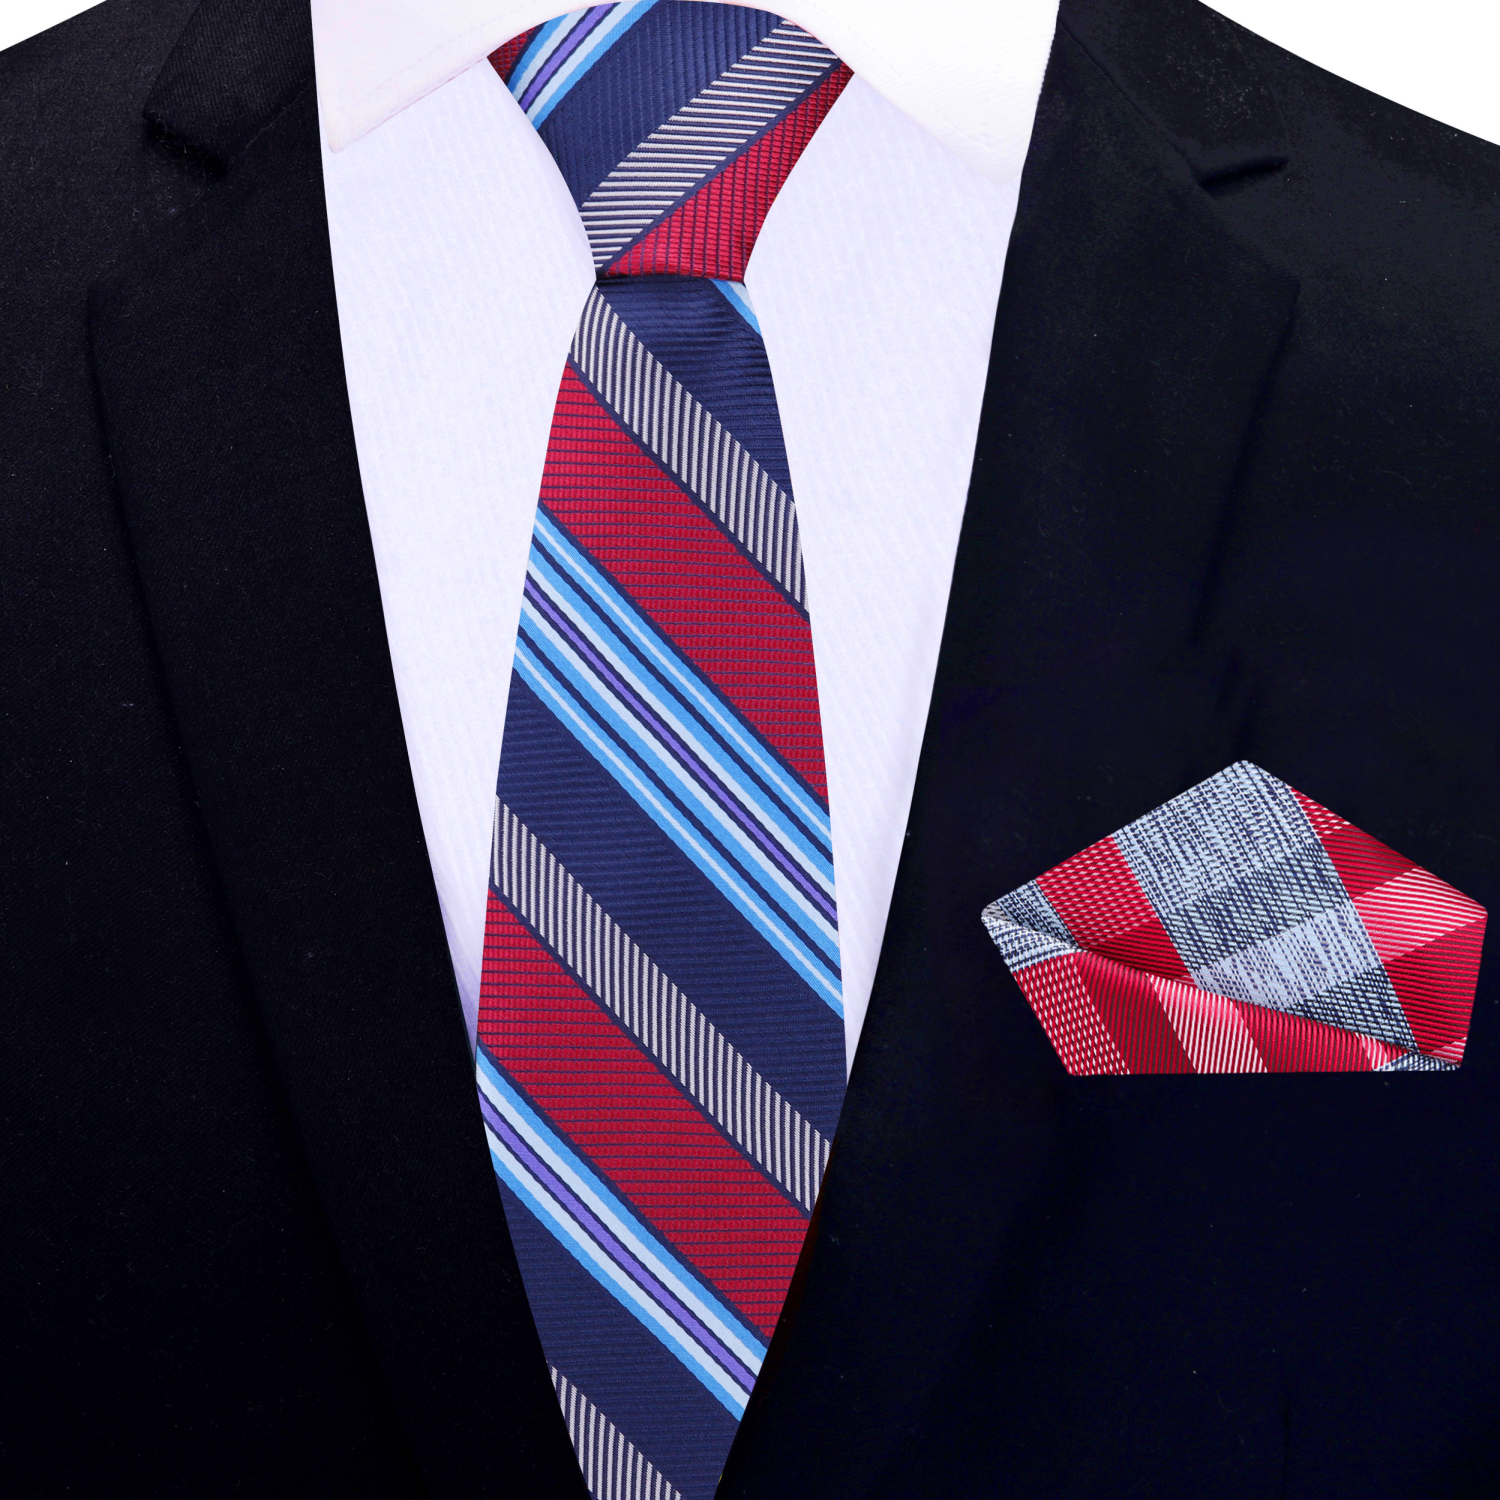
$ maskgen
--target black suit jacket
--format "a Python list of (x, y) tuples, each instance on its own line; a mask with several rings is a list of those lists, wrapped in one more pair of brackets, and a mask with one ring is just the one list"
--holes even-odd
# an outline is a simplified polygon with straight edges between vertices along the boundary
[[(1069, 1079), (980, 926), (981, 906), (1237, 757), (1248, 757), (1499, 910), (1500, 151), (1338, 82), (1186, 0), (1064, 0), (1011, 243), (945, 640), (883, 957), (818, 1217), (721, 1493), (741, 1497), (1441, 1496), (1500, 1493), (1500, 1047), (1494, 961), (1484, 964), (1466, 1064), (1453, 1075)], [(348, 412), (322, 194), (306, 0), (112, 0), (0, 57), (3, 684), (3, 1090), (0, 1460), (11, 1495), (581, 1496), (483, 1146), (469, 1059), (402, 738)]]

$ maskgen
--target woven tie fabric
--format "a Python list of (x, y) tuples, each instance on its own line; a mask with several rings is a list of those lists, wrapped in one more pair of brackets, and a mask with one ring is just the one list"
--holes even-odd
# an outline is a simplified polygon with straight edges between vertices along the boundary
[(607, 1498), (711, 1497), (783, 1304), (824, 1169), (845, 1086), (845, 1055), (832, 855), (820, 722), (796, 512), (770, 372), (754, 312), (740, 279), (768, 207), (850, 73), (824, 46), (775, 15), (734, 6), (662, 0), (579, 10), (513, 39), (490, 60), (551, 151), (580, 210), (598, 272), (561, 379), (535, 522), (499, 769), (477, 1057), (481, 1110), (530, 1304), (588, 1488)]
[(1250, 762), (1239, 762), (985, 908), (982, 919), (1068, 1071), (1074, 1074), (1452, 1070), (1461, 1063), (1476, 986), (1486, 912), (1453, 888)]

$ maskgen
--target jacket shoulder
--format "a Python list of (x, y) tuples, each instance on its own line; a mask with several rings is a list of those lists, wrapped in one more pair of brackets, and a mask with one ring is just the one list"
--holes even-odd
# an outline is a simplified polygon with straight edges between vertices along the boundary
[(146, 95), (192, 13), (195, 0), (108, 0), (0, 52), (0, 171), (10, 175), (30, 157), (67, 157), (97, 141), (122, 114), (138, 122)]
[(73, 285), (115, 257), (150, 204), (166, 208), (184, 186), (183, 163), (150, 146), (142, 112), (145, 99), (191, 13), (194, 0), (109, 0), (0, 53), (0, 197), (7, 209), (0, 221), (0, 268), (12, 303), (28, 304), (49, 288)]
[(1339, 315), (1396, 324), (1457, 327), (1500, 352), (1500, 165), (1500, 147), (1434, 120), (1317, 67), (1230, 21), (1196, 0), (1062, 0), (1059, 31), (1067, 33), (1183, 156), (1232, 229), (1265, 256), (1300, 277), (1307, 300), (1325, 300)]
[(1197, 0), (1061, 0), (1060, 28), (1073, 36), (1135, 104), (1169, 134), (1202, 177), (1213, 177), (1212, 144), (1242, 135), (1252, 119), (1266, 136), (1279, 130), (1287, 145), (1305, 150), (1329, 143), (1331, 133), (1346, 130), (1363, 160), (1460, 178), (1466, 186), (1500, 198), (1500, 147), (1407, 108), (1312, 64), (1233, 22)]

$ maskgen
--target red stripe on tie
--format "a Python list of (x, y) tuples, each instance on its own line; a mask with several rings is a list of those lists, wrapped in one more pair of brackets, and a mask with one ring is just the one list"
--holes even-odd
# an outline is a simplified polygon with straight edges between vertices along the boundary
[(678, 1087), (575, 980), (545, 946), (491, 893), (488, 907), (478, 1038), (537, 1108), (686, 1260), (698, 1269), (763, 1335), (773, 1333), (809, 1220), (712, 1126)]
[(702, 509), (624, 429), (569, 365), (560, 387), (540, 496), (552, 516), (703, 673), (824, 801), (827, 791), (812, 642), (808, 623)]
[(851, 70), (840, 62), (827, 79), (771, 130), (694, 192), (682, 204), (606, 268), (604, 275), (682, 274), (740, 281), (768, 210), (808, 142), (852, 76)]
[(488, 59), (502, 81), (508, 85), (511, 74), (515, 66), (541, 27), (537, 25), (509, 40), (489, 55)]
[(1037, 879), (1037, 884), (1081, 948), (1166, 978), (1193, 982), (1187, 968), (1112, 836), (1079, 852)]

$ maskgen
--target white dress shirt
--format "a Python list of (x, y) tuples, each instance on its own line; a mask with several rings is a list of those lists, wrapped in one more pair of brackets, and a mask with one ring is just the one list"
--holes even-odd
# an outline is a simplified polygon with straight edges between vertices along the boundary
[[(974, 450), (996, 304), (1024, 156), (1055, 22), (1056, 0), (929, 0), (919, 15), (891, 0), (805, 0), (779, 10), (835, 49), (857, 74), (816, 134), (769, 213), (745, 274), (775, 380), (802, 536), (830, 797), (848, 1057), (853, 1057), (878, 959), (920, 752)], [(524, 572), (552, 410), (570, 339), (595, 273), (578, 213), (546, 148), (486, 59), (495, 46), (559, 12), (556, 0), (312, 0), (326, 193), (347, 385), (393, 665), (421, 817), (471, 1039), (477, 1014), (495, 784)]]

